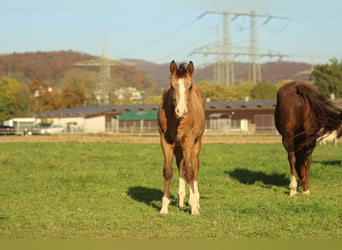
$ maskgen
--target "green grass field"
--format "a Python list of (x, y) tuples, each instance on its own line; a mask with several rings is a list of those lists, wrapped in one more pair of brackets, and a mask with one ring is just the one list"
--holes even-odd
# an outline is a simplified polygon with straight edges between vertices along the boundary
[(205, 144), (202, 149), (199, 182), (201, 216), (190, 216), (190, 207), (180, 210), (176, 205), (178, 174), (175, 167), (172, 188), (172, 199), (169, 209), (169, 214), (165, 216), (159, 214), (163, 187), (162, 166), (163, 159), (160, 146), (156, 144), (139, 144), (104, 142), (47, 142), (17, 143), (0, 143), (0, 239), (163, 239), (304, 239), (342, 239), (342, 168), (340, 164), (342, 157), (341, 146), (335, 147), (329, 145), (315, 148), (311, 170), (311, 195), (307, 196), (300, 194), (291, 198), (288, 194), (289, 171), (286, 152), (280, 144), (263, 145), (259, 144), (236, 145), (218, 144)]

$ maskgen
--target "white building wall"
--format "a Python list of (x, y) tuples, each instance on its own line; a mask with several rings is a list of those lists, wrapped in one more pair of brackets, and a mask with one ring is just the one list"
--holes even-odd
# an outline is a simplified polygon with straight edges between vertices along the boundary
[(102, 116), (86, 118), (85, 120), (84, 127), (84, 132), (91, 133), (96, 133), (105, 132), (105, 117), (103, 114)]
[[(105, 116), (103, 115), (101, 116), (87, 118), (81, 117), (69, 117), (53, 118), (49, 118), (46, 120), (54, 122), (51, 124), (56, 125), (60, 125), (65, 128), (66, 132), (77, 132), (96, 133), (105, 132)], [(38, 119), (37, 118), (36, 123), (40, 123), (41, 121), (42, 120)]]
[[(66, 129), (68, 132), (77, 131), (83, 131), (84, 127), (85, 120), (84, 117), (64, 117), (60, 118), (50, 118), (44, 119), (50, 122), (51, 121), (53, 125), (59, 125)], [(37, 120), (36, 118), (36, 123), (40, 123), (41, 121), (42, 120), (38, 118)]]

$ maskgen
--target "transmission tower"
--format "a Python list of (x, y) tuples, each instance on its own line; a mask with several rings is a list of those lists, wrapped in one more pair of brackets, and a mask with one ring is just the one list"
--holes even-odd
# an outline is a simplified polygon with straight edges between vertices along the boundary
[[(221, 53), (215, 54), (219, 57), (223, 57), (224, 59), (224, 63), (225, 67), (224, 72), (225, 84), (227, 85), (231, 83), (234, 84), (235, 80), (232, 61), (230, 60), (232, 43), (231, 39), (230, 30), (230, 20), (229, 16), (231, 15), (231, 12), (225, 12), (207, 11), (203, 13), (196, 19), (199, 19), (208, 14), (219, 14), (223, 15), (223, 46), (218, 45), (217, 43), (217, 50), (221, 51), (219, 52)], [(218, 71), (221, 72), (220, 67), (221, 63), (219, 62), (217, 68), (218, 66)], [(221, 80), (221, 75), (217, 77)], [(222, 51), (220, 47), (224, 47)], [(202, 53), (205, 54), (211, 54), (209, 53)], [(197, 52), (192, 52), (195, 53), (199, 53)]]
[[(252, 72), (251, 77), (251, 81), (254, 83), (261, 81), (261, 75), (260, 64), (258, 63), (258, 59), (265, 56), (272, 57), (277, 57), (281, 58), (285, 56), (285, 55), (278, 53), (270, 52), (263, 53), (259, 52), (259, 49), (257, 35), (257, 18), (260, 17), (268, 18), (263, 22), (263, 26), (264, 25), (273, 18), (288, 19), (285, 17), (273, 16), (266, 14), (258, 14), (254, 11), (250, 12), (251, 13), (234, 12), (225, 11), (221, 12), (215, 11), (206, 11), (200, 15), (197, 19), (201, 18), (207, 14), (218, 14), (223, 16), (223, 50), (220, 45), (216, 44), (215, 48), (209, 46), (205, 46), (194, 50), (191, 54), (216, 55), (218, 59), (223, 56), (225, 60), (225, 84), (235, 84), (234, 69), (233, 61), (229, 60), (231, 56), (246, 56), (246, 55), (250, 57), (251, 69)], [(250, 16), (250, 43), (249, 48), (237, 47), (233, 47), (230, 34), (230, 16), (233, 16), (233, 21), (240, 16)], [(220, 75), (217, 79), (221, 79)]]
[(113, 60), (110, 60), (108, 54), (108, 48), (107, 35), (105, 32), (103, 42), (102, 55), (99, 59), (95, 60), (91, 60), (82, 62), (75, 63), (74, 66), (79, 67), (83, 67), (94, 68), (99, 69), (100, 78), (96, 93), (98, 101), (101, 105), (103, 105), (108, 104), (109, 100), (110, 91), (109, 88), (111, 81), (111, 66), (119, 65), (128, 64)]

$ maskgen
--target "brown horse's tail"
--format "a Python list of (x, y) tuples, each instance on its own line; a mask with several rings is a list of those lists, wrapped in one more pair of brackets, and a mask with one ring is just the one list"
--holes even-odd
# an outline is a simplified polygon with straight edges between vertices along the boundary
[(311, 132), (311, 136), (313, 140), (318, 140), (316, 139), (326, 134), (327, 132), (331, 132), (337, 129), (339, 129), (342, 123), (342, 109), (341, 109), (328, 99), (322, 96), (317, 89), (313, 88), (313, 86), (307, 86), (304, 84), (298, 83), (296, 86), (297, 90), (297, 94), (307, 99), (311, 106), (312, 111), (317, 120), (317, 126)]

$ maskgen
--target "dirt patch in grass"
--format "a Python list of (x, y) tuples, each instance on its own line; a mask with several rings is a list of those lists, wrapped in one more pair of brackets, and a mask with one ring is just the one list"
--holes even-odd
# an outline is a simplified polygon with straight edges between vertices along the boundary
[[(62, 134), (64, 135), (56, 135), (34, 136), (0, 136), (0, 143), (3, 142), (65, 142), (69, 141), (86, 142), (116, 142), (139, 143), (150, 144), (159, 143), (159, 135), (129, 135), (107, 134), (95, 135), (81, 134), (76, 135), (74, 134), (68, 135)], [(216, 143), (229, 144), (268, 144), (281, 143), (281, 137), (276, 135), (203, 135), (203, 143), (206, 144)]]

